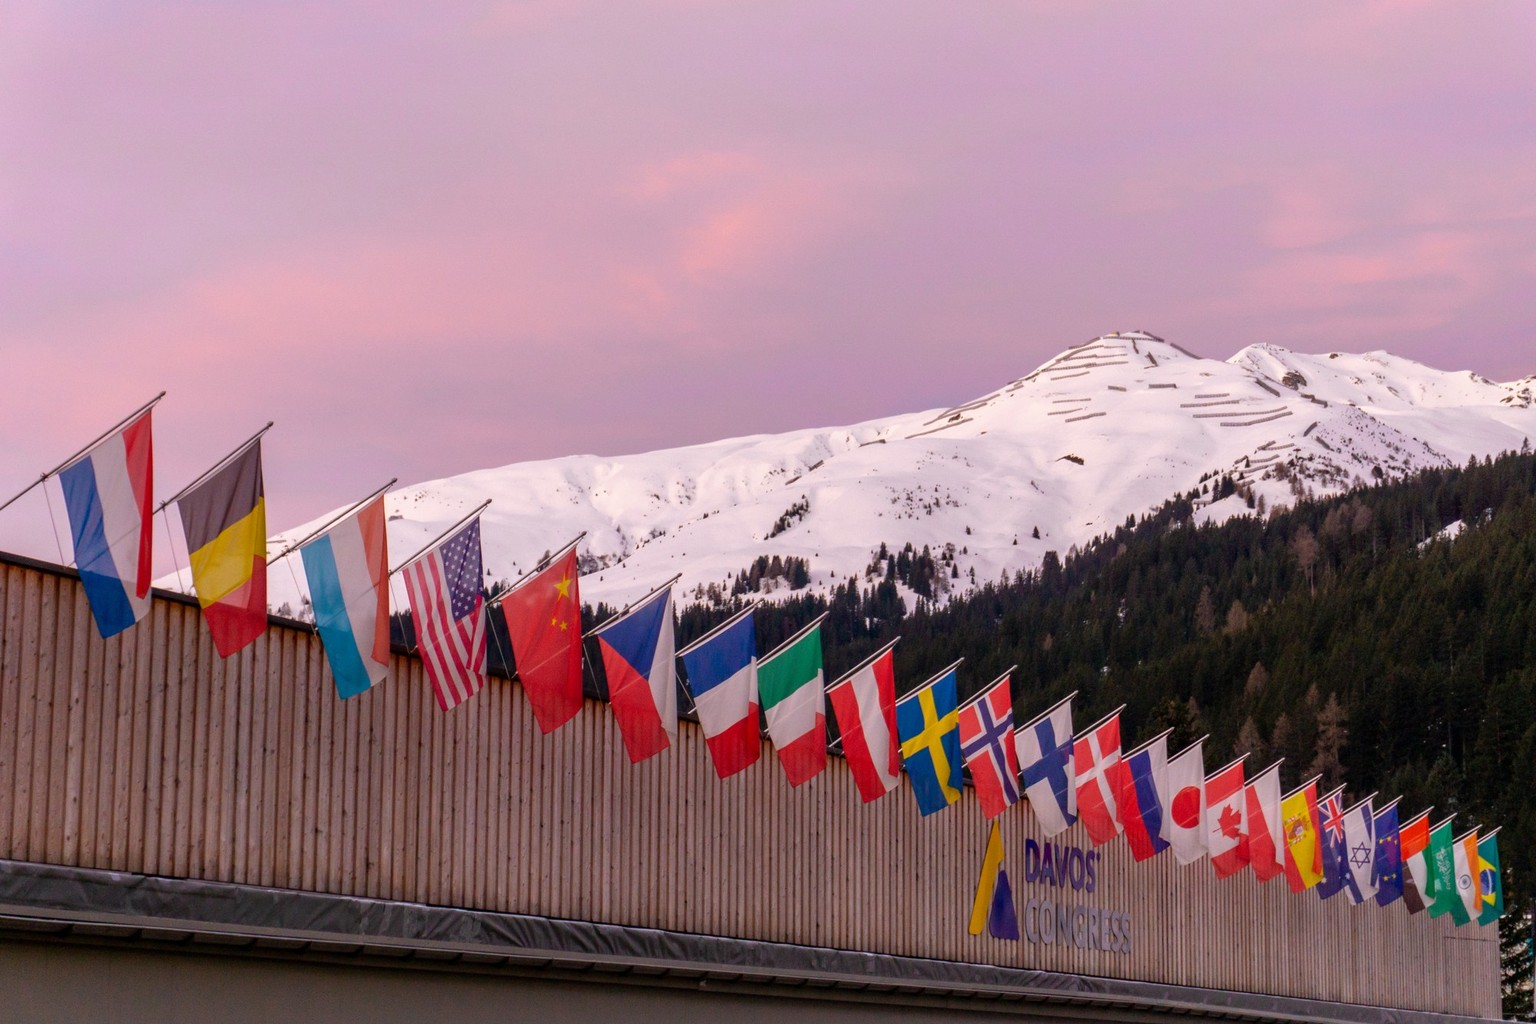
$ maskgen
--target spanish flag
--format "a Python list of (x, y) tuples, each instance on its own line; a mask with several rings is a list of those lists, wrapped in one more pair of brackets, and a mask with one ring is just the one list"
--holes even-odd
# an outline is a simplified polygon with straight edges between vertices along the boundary
[(1282, 799), (1281, 814), (1286, 852), (1285, 874), (1291, 891), (1299, 893), (1316, 886), (1323, 877), (1320, 835), (1320, 818), (1317, 801), (1316, 778)]
[(196, 592), (220, 657), (230, 657), (261, 635), (267, 624), (264, 492), (259, 438), (178, 499)]

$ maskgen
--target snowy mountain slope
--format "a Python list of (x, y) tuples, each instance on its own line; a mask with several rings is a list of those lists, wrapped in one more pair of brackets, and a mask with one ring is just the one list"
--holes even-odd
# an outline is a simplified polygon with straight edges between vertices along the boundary
[[(724, 590), (758, 555), (805, 558), (815, 591), (864, 573), (880, 544), (953, 551), (944, 582), (956, 590), (1039, 563), (1047, 549), (1064, 552), (1177, 495), (1202, 488), (1202, 478), (1229, 474), (1266, 504), (1288, 503), (1305, 487), (1326, 494), (1371, 479), (1515, 448), (1536, 432), (1532, 379), (1503, 386), (1467, 373), (1447, 373), (1383, 353), (1302, 355), (1269, 345), (1247, 347), (1225, 362), (1200, 358), (1148, 333), (1109, 334), (1068, 350), (1027, 375), (965, 405), (842, 427), (731, 439), (693, 447), (611, 458), (586, 455), (501, 467), (406, 487), (389, 495), (390, 545), (396, 563), (488, 497), (483, 532), (487, 580), (514, 579), (584, 530), (582, 599), (622, 604), (677, 573), (693, 595), (716, 583)], [(300, 607), (290, 573), (272, 575), (272, 604)], [(1250, 510), (1244, 493), (1203, 507), (1202, 517), (1221, 518)], [(324, 519), (271, 538), (274, 554)]]

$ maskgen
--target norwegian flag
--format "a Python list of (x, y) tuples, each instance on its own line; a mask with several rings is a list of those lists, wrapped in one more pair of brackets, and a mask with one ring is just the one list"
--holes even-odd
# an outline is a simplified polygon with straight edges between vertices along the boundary
[(993, 819), (1019, 800), (1017, 756), (1012, 738), (1013, 726), (1009, 674), (1005, 674), (958, 710), (961, 750), (986, 819)]
[(1121, 709), (1117, 709), (1109, 717), (1077, 737), (1074, 744), (1074, 764), (1076, 784), (1078, 818), (1084, 825), (1094, 846), (1101, 845), (1115, 838), (1122, 830), (1113, 785), (1121, 757), (1121, 747), (1118, 716)]
[(482, 564), (479, 522), (477, 517), (406, 567), (403, 572), (417, 638), (417, 646), (441, 709), (449, 710), (473, 696), (484, 685), (486, 665), (486, 618), (481, 584)]

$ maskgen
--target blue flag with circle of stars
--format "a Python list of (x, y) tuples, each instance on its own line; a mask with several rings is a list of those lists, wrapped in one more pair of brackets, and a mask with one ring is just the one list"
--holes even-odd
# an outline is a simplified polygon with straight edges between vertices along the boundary
[(1403, 893), (1402, 861), (1397, 804), (1395, 800), (1375, 815), (1376, 854), (1375, 863), (1376, 901), (1379, 906), (1387, 906), (1401, 898)]

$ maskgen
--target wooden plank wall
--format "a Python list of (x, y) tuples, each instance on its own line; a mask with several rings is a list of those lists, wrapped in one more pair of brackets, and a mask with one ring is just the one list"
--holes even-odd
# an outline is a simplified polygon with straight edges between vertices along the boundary
[[(158, 598), (147, 621), (108, 642), (98, 638), (77, 579), (27, 566), (0, 563), (0, 858), (321, 891), (842, 948), (1487, 1016), (1499, 1014), (1496, 928), (1452, 927), (1448, 920), (1289, 894), (1281, 880), (1262, 886), (1249, 873), (1218, 883), (1205, 862), (1182, 868), (1168, 855), (1135, 865), (1123, 841), (1104, 846), (1092, 896), (1024, 880), (1025, 840), (1040, 837), (1033, 816), (1021, 807), (1003, 816), (1005, 847), (1018, 903), (1041, 897), (1132, 914), (1131, 954), (970, 937), (965, 926), (987, 830), (973, 797), (925, 821), (906, 791), (862, 805), (843, 761), (798, 789), (790, 789), (767, 746), (760, 764), (727, 781), (716, 779), (697, 726), (684, 722), (677, 747), (638, 766), (627, 763), (612, 714), (597, 701), (552, 736), (540, 735), (519, 686), (495, 679), (469, 703), (447, 714), (437, 709), (417, 658), (396, 656), (390, 678), (371, 693), (338, 701), (316, 636), (278, 623), (256, 644), (225, 662), (217, 657), (195, 606)], [(1086, 849), (1088, 839), (1075, 829), (1065, 838)]]

